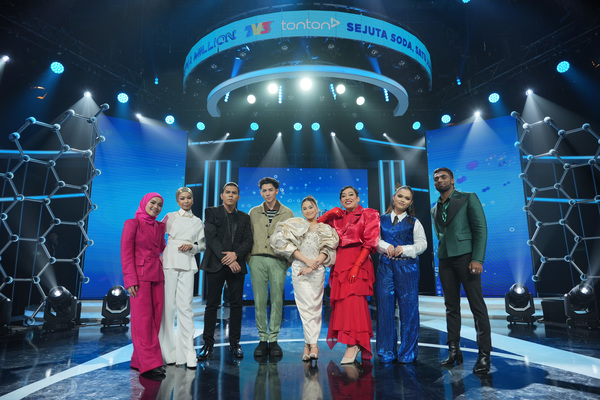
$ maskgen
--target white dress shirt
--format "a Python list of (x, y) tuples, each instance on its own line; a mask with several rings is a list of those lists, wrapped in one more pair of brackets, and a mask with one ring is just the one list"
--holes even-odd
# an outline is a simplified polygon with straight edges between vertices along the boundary
[[(405, 257), (415, 258), (426, 250), (427, 246), (427, 239), (422, 225), (419, 220), (415, 218), (413, 233), (414, 245), (401, 245), (403, 252), (402, 256)], [(380, 235), (377, 247), (377, 253), (386, 254), (387, 248), (392, 245), (382, 240)], [(399, 222), (402, 221), (407, 215), (406, 211), (399, 215), (398, 215), (392, 210), (390, 215), (392, 222), (397, 215)]]

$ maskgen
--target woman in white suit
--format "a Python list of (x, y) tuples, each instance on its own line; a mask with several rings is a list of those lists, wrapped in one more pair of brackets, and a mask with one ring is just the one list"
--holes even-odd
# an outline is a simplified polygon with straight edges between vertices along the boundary
[[(205, 250), (204, 227), (202, 221), (191, 212), (193, 201), (193, 195), (191, 189), (183, 187), (176, 190), (176, 197), (180, 210), (167, 214), (163, 220), (166, 225), (167, 244), (162, 256), (165, 281), (163, 315), (159, 337), (164, 363), (169, 364), (185, 364), (189, 368), (197, 368), (197, 357), (193, 342), (193, 337), (195, 330), (193, 319), (193, 299), (194, 275), (199, 269), (194, 255)], [(175, 311), (177, 311), (178, 324), (176, 334), (174, 323)]]

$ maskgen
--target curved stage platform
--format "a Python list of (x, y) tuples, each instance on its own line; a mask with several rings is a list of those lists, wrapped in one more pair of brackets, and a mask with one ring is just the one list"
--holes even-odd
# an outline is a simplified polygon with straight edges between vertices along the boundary
[[(444, 399), (467, 398), (498, 399), (583, 399), (600, 398), (600, 332), (551, 324), (509, 325), (495, 305), (500, 299), (486, 299), (492, 318), (493, 341), (492, 366), (491, 373), (480, 378), (471, 372), (477, 356), (474, 330), (469, 315), (464, 315), (461, 346), (464, 353), (464, 365), (450, 369), (441, 368), (438, 363), (447, 355), (443, 305), (440, 298), (421, 296), (421, 324), (418, 361), (412, 364), (381, 364), (376, 358), (345, 367), (339, 364), (345, 348), (340, 344), (330, 350), (324, 340), (330, 311), (325, 307), (319, 360), (303, 364), (301, 357), (303, 343), (301, 322), (295, 306), (286, 306), (279, 341), (284, 353), (282, 359), (254, 359), (252, 353), (259, 340), (254, 322), (254, 307), (245, 306), (241, 346), (246, 354), (242, 360), (232, 359), (228, 347), (228, 308), (221, 309), (214, 358), (199, 364), (196, 370), (173, 366), (167, 366), (167, 378), (161, 382), (146, 380), (128, 366), (132, 348), (128, 327), (101, 328), (100, 321), (85, 315), (93, 313), (93, 305), (84, 306), (82, 318), (88, 322), (70, 331), (48, 333), (35, 328), (23, 329), (2, 338), (0, 377), (0, 399), (215, 399)], [(203, 306), (196, 301), (196, 347), (202, 347), (201, 337)]]

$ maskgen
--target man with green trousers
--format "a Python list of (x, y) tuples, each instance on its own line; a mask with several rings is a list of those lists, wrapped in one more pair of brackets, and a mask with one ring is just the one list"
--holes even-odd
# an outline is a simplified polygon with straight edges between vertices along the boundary
[[(268, 176), (259, 180), (260, 193), (264, 200), (262, 204), (253, 208), (249, 211), (254, 240), (249, 264), (255, 307), (255, 320), (259, 335), (259, 343), (254, 352), (254, 357), (262, 357), (270, 354), (271, 357), (282, 357), (282, 350), (277, 341), (282, 319), (284, 288), (286, 273), (290, 265), (287, 260), (276, 255), (270, 245), (270, 237), (274, 233), (276, 224), (294, 216), (292, 211), (278, 201), (276, 196), (279, 192), (279, 182), (275, 179)], [(270, 297), (270, 322), (267, 317), (267, 301)]]
[(491, 333), (488, 311), (483, 297), (481, 282), (487, 239), (487, 225), (482, 205), (476, 194), (455, 190), (455, 182), (453, 173), (450, 169), (443, 167), (435, 170), (433, 174), (434, 184), (440, 196), (431, 211), (435, 233), (438, 239), (439, 276), (444, 295), (448, 335), (449, 357), (441, 362), (442, 366), (449, 367), (462, 364), (463, 356), (460, 347), (460, 334), (461, 322), (460, 297), (461, 283), (464, 290), (474, 317), (479, 353), (473, 372), (477, 374), (486, 374), (490, 371)]

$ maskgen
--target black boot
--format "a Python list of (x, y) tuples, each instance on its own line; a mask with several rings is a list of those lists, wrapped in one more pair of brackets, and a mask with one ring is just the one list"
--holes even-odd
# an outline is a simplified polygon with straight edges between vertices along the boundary
[(473, 369), (474, 374), (485, 374), (489, 373), (491, 364), (490, 353), (488, 352), (483, 351), (479, 350), (478, 358), (475, 365)]
[(201, 349), (197, 357), (198, 361), (204, 361), (213, 357), (213, 345), (211, 344), (205, 344)]
[(463, 356), (459, 346), (459, 343), (455, 342), (448, 343), (449, 351), (448, 358), (442, 361), (441, 361), (440, 365), (446, 367), (452, 367), (456, 364), (457, 366), (463, 364)]

